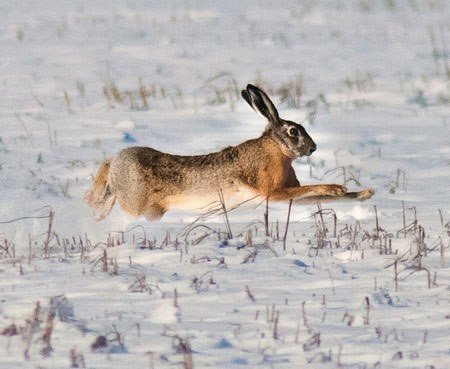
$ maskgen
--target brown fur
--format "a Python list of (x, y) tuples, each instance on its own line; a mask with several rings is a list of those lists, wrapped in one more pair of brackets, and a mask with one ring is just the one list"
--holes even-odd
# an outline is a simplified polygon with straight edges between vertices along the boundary
[(95, 209), (98, 220), (105, 218), (109, 214), (113, 207), (116, 199), (115, 195), (111, 193), (107, 184), (110, 165), (110, 161), (106, 160), (100, 167), (94, 179), (91, 189), (87, 191), (85, 196), (85, 200), (89, 205)]
[(110, 161), (104, 161), (98, 170), (91, 187), (85, 194), (85, 200), (90, 206), (95, 207), (99, 204), (103, 203), (104, 199), (107, 179), (108, 171), (109, 173)]
[[(124, 211), (133, 216), (143, 215), (150, 220), (160, 219), (168, 209), (187, 205), (191, 207), (202, 207), (218, 199), (218, 193), (222, 192), (227, 203), (239, 195), (250, 197), (260, 196), (275, 201), (284, 201), (292, 199), (299, 203), (308, 203), (335, 200), (366, 199), (372, 196), (373, 190), (348, 193), (344, 186), (333, 184), (300, 186), (292, 166), (293, 159), (299, 156), (311, 154), (315, 149), (315, 144), (300, 125), (280, 119), (276, 110), (268, 97), (260, 90), (253, 86), (248, 85), (245, 98), (257, 110), (266, 116), (271, 123), (261, 137), (246, 141), (236, 146), (226, 148), (222, 151), (205, 155), (187, 156), (172, 155), (146, 147), (132, 147), (123, 150), (111, 159), (102, 164), (94, 180), (92, 187), (86, 194), (86, 202), (96, 209), (100, 219), (104, 218), (111, 210), (116, 199)], [(289, 137), (285, 130), (294, 128), (300, 132), (295, 136)]]

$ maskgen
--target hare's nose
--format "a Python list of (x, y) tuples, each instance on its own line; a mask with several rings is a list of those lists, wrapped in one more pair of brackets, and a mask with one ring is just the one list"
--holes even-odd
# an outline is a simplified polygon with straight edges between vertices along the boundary
[(311, 154), (316, 150), (317, 146), (318, 145), (314, 144), (313, 145), (310, 149), (309, 155), (310, 154)]

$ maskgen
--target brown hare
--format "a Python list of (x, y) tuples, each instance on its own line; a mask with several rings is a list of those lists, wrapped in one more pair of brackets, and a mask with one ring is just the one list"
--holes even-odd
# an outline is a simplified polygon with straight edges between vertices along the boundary
[(261, 113), (268, 121), (268, 125), (261, 136), (211, 154), (190, 156), (181, 156), (164, 153), (148, 147), (133, 147), (122, 150), (117, 155), (103, 163), (98, 171), (91, 188), (86, 194), (86, 202), (95, 209), (99, 220), (107, 216), (117, 200), (124, 211), (133, 216), (144, 216), (149, 220), (159, 220), (169, 208), (192, 208), (205, 206), (218, 199), (219, 193), (227, 205), (236, 198), (241, 200), (259, 196), (274, 201), (284, 201), (292, 199), (297, 203), (303, 204), (354, 199), (363, 201), (370, 198), (375, 191), (368, 189), (358, 192), (348, 192), (344, 186), (335, 184), (300, 185), (291, 164), (295, 158), (311, 155), (316, 149), (316, 144), (300, 124), (281, 119), (273, 103), (261, 89), (249, 84), (242, 92), (242, 96), (253, 109)]

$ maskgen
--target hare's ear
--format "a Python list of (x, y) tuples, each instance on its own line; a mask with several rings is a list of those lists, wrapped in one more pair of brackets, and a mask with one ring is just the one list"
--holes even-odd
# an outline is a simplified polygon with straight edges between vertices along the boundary
[(247, 89), (242, 91), (241, 94), (242, 96), (253, 109), (261, 113), (265, 117), (272, 123), (274, 124), (278, 123), (279, 119), (278, 111), (277, 110), (272, 102), (265, 92), (255, 86), (248, 84)]

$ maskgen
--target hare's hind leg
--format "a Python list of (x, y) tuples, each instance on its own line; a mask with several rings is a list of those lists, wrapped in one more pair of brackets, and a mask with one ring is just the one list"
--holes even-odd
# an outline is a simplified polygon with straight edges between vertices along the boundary
[(105, 198), (104, 202), (95, 209), (94, 213), (96, 216), (97, 221), (100, 221), (104, 219), (111, 211), (114, 205), (116, 200), (116, 196), (111, 194), (109, 196), (105, 197)]

